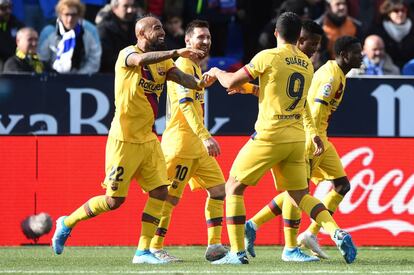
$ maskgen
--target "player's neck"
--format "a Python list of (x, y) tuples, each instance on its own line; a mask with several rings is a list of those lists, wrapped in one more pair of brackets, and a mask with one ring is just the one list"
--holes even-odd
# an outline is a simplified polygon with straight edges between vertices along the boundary
[(344, 75), (345, 75), (352, 69), (341, 59), (335, 59), (335, 61), (341, 69), (342, 70)]

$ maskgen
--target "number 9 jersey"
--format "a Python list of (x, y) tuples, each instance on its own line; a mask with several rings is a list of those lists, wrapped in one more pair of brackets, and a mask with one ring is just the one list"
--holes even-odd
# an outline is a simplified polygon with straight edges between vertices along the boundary
[(310, 86), (314, 70), (311, 60), (295, 46), (290, 44), (286, 44), (275, 48), (262, 51), (258, 53), (244, 69), (248, 74), (252, 80), (258, 77), (260, 89), (259, 96), (259, 112), (255, 127), (254, 139), (269, 141), (273, 143), (288, 143), (292, 142), (305, 141), (305, 135), (303, 123), (303, 118), (308, 90)]

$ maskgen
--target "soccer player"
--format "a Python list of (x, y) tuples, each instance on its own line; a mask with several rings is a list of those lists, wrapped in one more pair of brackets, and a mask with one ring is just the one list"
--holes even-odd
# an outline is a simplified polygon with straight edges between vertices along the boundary
[[(283, 192), (274, 202), (279, 202), (278, 207), (276, 210), (273, 201), (255, 216), (257, 223), (252, 219), (246, 223), (245, 232), (245, 240), (246, 248), (250, 255), (254, 257), (256, 256), (254, 249), (254, 243), (256, 236), (256, 231), (263, 220), (267, 217), (275, 217), (275, 215), (282, 213), (284, 221), (284, 228), (285, 246), (282, 255), (282, 260), (287, 261), (296, 261), (300, 262), (319, 261), (319, 257), (310, 256), (303, 252), (297, 245), (296, 238), (300, 220), (296, 219), (296, 211), (292, 212), (291, 207), (293, 207), (292, 203), (285, 204), (285, 207), (282, 207), (284, 199), (289, 200)], [(302, 27), (300, 36), (296, 44), (297, 47), (310, 58), (315, 53), (324, 33), (320, 25), (311, 20), (304, 20), (302, 23)], [(248, 83), (240, 87), (229, 91), (229, 94), (241, 93), (244, 94), (253, 94), (258, 96), (259, 86)], [(313, 155), (316, 152), (308, 152)]]
[(186, 74), (177, 68), (171, 58), (180, 56), (193, 58), (204, 56), (205, 52), (195, 49), (182, 49), (166, 51), (158, 51), (164, 48), (165, 33), (159, 20), (151, 16), (147, 16), (136, 22), (135, 30), (137, 41), (136, 45), (128, 47), (120, 51), (115, 67), (115, 113), (110, 129), (106, 147), (106, 176), (102, 185), (106, 190), (106, 194), (92, 198), (68, 216), (62, 216), (56, 222), (56, 229), (52, 239), (52, 248), (56, 254), (61, 254), (68, 236), (77, 223), (115, 209), (121, 206), (125, 200), (128, 192), (130, 181), (134, 178), (138, 181), (142, 189), (148, 192), (149, 196), (142, 214), (141, 223), (141, 234), (138, 246), (132, 262), (139, 263), (159, 264), (166, 262), (155, 257), (149, 250), (150, 243), (158, 225), (163, 205), (166, 198), (168, 185), (165, 160), (157, 136), (152, 130), (158, 107), (158, 98), (163, 89), (166, 80), (171, 80), (191, 89), (200, 90), (209, 83), (208, 77), (198, 80), (192, 75)]
[[(168, 195), (164, 206), (161, 220), (150, 247), (156, 257), (169, 261), (179, 261), (179, 259), (169, 254), (163, 248), (163, 244), (169, 225), (173, 209), (178, 203), (184, 191), (185, 187), (190, 179), (190, 186), (192, 190), (201, 188), (206, 190), (208, 194), (205, 206), (205, 214), (208, 231), (208, 246), (205, 254), (206, 260), (213, 261), (224, 256), (228, 252), (221, 244), (221, 239), (223, 212), (225, 193), (225, 180), (222, 172), (215, 158), (220, 154), (220, 148), (218, 143), (210, 134), (204, 125), (203, 118), (204, 90), (188, 89), (172, 81), (167, 81), (168, 96), (167, 103), (167, 122), (166, 129), (163, 134), (161, 145), (166, 159), (168, 177), (171, 183), (168, 189)], [(201, 78), (201, 72), (200, 63), (204, 57), (208, 55), (211, 44), (211, 38), (208, 21), (195, 20), (189, 23), (185, 32), (185, 41), (187, 48), (203, 50), (204, 56), (191, 58), (178, 58), (175, 65), (185, 73), (192, 74), (197, 78)]]
[[(327, 130), (330, 117), (340, 104), (345, 88), (346, 74), (353, 68), (359, 68), (362, 62), (361, 45), (357, 38), (345, 36), (336, 41), (334, 49), (336, 58), (323, 65), (314, 75), (307, 100), (310, 106), (312, 118), (325, 146), (326, 150), (319, 156), (312, 156), (313, 146), (309, 141), (306, 146), (309, 160), (311, 180), (316, 184), (324, 180), (332, 181), (333, 189), (326, 195), (323, 202), (330, 213), (334, 213), (343, 198), (350, 189), (350, 184), (343, 167), (340, 158), (333, 144), (328, 140)], [(296, 239), (301, 218), (301, 212), (287, 200), (285, 194), (281, 193), (246, 223), (246, 239), (247, 251), (254, 257), (254, 242), (256, 238), (256, 232), (261, 225), (277, 216), (282, 212), (284, 222), (285, 248), (281, 258), (286, 261), (312, 261), (312, 258), (303, 253), (293, 253), (294, 250), (299, 251)], [(299, 235), (298, 240), (299, 244), (310, 249), (314, 255), (325, 259), (329, 257), (320, 247), (315, 236), (319, 233), (320, 227), (314, 220), (307, 230)], [(308, 133), (307, 140), (310, 138)]]
[[(254, 186), (268, 170), (272, 171), (278, 190), (285, 190), (294, 203), (320, 224), (329, 234), (340, 250), (348, 264), (355, 260), (357, 251), (350, 234), (340, 229), (323, 204), (317, 199), (309, 195), (305, 159), (305, 134), (302, 116), (304, 115), (306, 98), (313, 74), (313, 67), (310, 59), (295, 46), (300, 35), (301, 27), (301, 20), (295, 13), (287, 12), (279, 16), (276, 25), (275, 35), (278, 43), (277, 48), (262, 51), (257, 54), (248, 65), (234, 73), (225, 72), (213, 67), (208, 73), (216, 77), (225, 88), (237, 87), (249, 81), (259, 77), (260, 88), (259, 95), (259, 112), (255, 127), (256, 132), (240, 151), (234, 162), (230, 172), (230, 176), (226, 184), (226, 219), (231, 247), (231, 251), (223, 258), (213, 262), (213, 264), (248, 264), (244, 243), (245, 219), (244, 191), (249, 186)], [(320, 146), (321, 139), (314, 134), (312, 141), (316, 146)]]

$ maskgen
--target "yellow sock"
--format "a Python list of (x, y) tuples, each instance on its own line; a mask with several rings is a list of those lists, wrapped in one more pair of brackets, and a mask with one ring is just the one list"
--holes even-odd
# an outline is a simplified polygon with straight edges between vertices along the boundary
[(229, 237), (232, 252), (240, 252), (245, 250), (244, 241), (244, 227), (246, 218), (244, 201), (244, 197), (241, 195), (229, 195), (226, 199), (226, 216), (227, 229)]
[(71, 214), (64, 220), (64, 223), (67, 227), (72, 228), (80, 221), (89, 219), (103, 213), (107, 212), (111, 210), (108, 205), (106, 201), (106, 196), (104, 195), (100, 195), (102, 196), (97, 196), (92, 198), (83, 205), (76, 210)]
[(141, 233), (138, 246), (138, 250), (145, 250), (149, 249), (151, 241), (159, 224), (162, 210), (164, 203), (164, 201), (149, 197), (147, 201), (142, 214), (141, 223)]
[[(336, 210), (343, 199), (343, 196), (338, 193), (333, 189), (325, 196), (323, 202), (325, 206), (332, 215)], [(319, 232), (321, 227), (314, 221), (312, 221), (312, 222), (308, 229), (312, 234), (317, 235)]]
[(171, 218), (172, 212), (175, 206), (170, 203), (171, 202), (166, 201), (163, 206), (161, 217), (158, 227), (156, 230), (155, 234), (151, 241), (150, 246), (150, 248), (157, 249), (162, 249), (166, 233), (167, 233)]
[(208, 197), (206, 200), (205, 211), (205, 216), (207, 225), (208, 235), (208, 245), (215, 244), (221, 244), (222, 223), (223, 217), (224, 208), (223, 210), (224, 202), (225, 201), (221, 200), (213, 199)]
[(339, 228), (338, 226), (330, 214), (321, 201), (308, 194), (302, 198), (299, 207), (303, 210), (314, 220), (319, 224), (333, 237), (335, 230)]
[(277, 196), (267, 205), (252, 217), (251, 220), (256, 224), (258, 229), (262, 224), (263, 224), (271, 220), (275, 217), (281, 214), (282, 214), (282, 210), (284, 198), (285, 196), (285, 192), (284, 192), (282, 193), (281, 193)]
[(292, 204), (292, 203), (288, 197), (285, 197), (283, 204), (282, 212), (284, 224), (284, 229), (285, 247), (292, 248), (293, 248), (297, 246), (297, 236), (300, 224), (301, 218), (301, 210)]

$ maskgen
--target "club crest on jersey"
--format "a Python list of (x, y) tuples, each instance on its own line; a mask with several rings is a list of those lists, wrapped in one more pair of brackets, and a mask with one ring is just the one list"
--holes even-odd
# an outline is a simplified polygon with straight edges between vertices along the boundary
[(157, 67), (157, 71), (160, 76), (162, 76), (166, 75), (166, 72), (164, 68), (162, 67)]
[(329, 83), (328, 83), (324, 85), (321, 90), (321, 95), (322, 93), (323, 97), (329, 97), (331, 93), (332, 89), (332, 85)]

